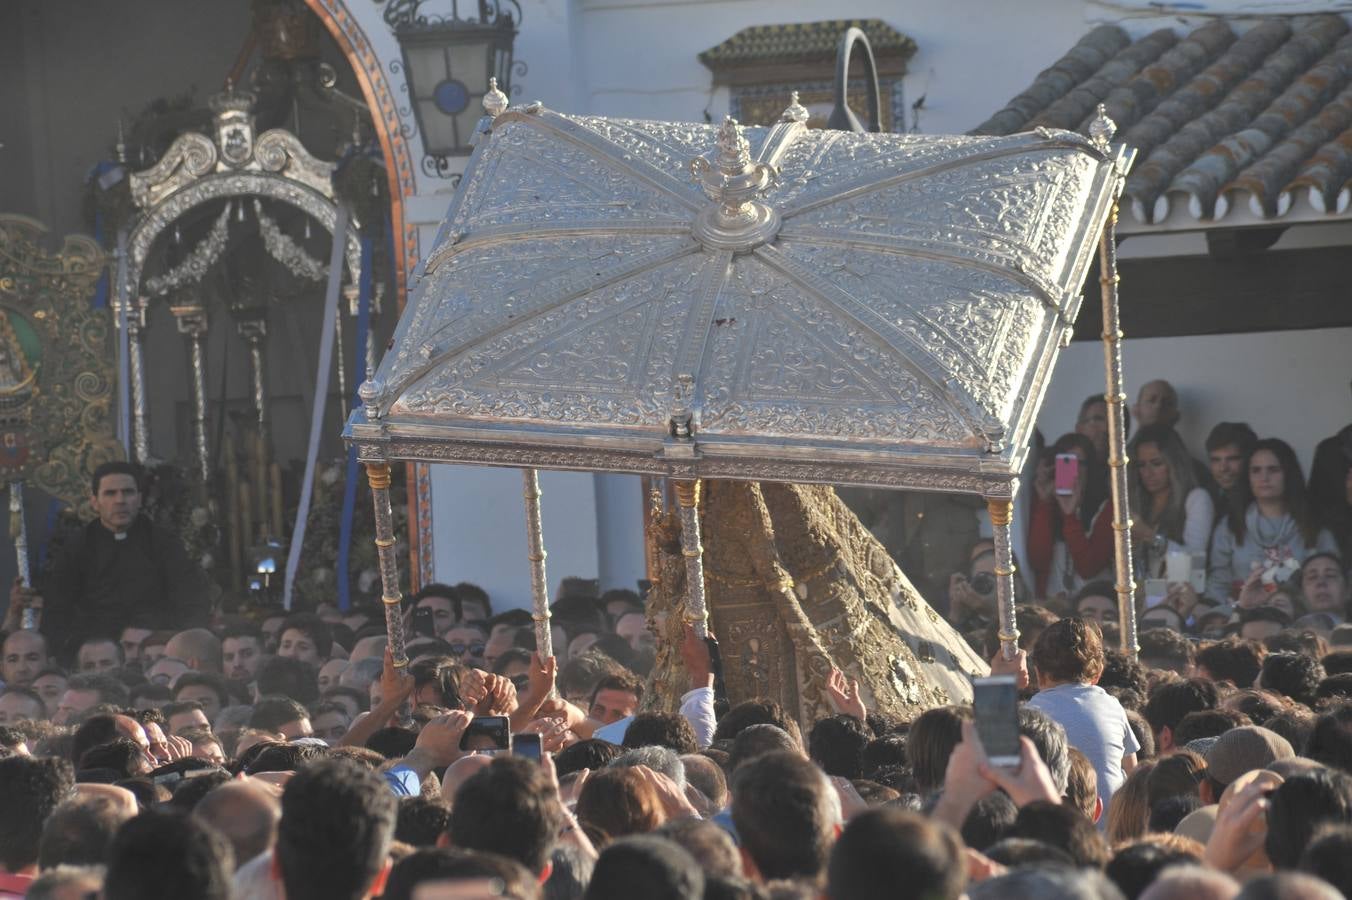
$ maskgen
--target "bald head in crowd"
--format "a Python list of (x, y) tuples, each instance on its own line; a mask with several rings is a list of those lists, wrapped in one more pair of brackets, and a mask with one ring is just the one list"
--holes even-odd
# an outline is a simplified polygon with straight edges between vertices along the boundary
[(275, 795), (259, 784), (247, 780), (230, 782), (212, 790), (194, 808), (193, 814), (222, 833), (232, 844), (237, 865), (242, 865), (271, 848), (276, 836), (281, 813), (280, 804)]
[(194, 671), (218, 673), (222, 672), (222, 643), (209, 629), (193, 628), (175, 634), (165, 646), (165, 656), (183, 661)]
[(1224, 873), (1199, 866), (1177, 866), (1165, 870), (1140, 896), (1140, 900), (1233, 900), (1240, 890), (1240, 885), (1235, 879)]

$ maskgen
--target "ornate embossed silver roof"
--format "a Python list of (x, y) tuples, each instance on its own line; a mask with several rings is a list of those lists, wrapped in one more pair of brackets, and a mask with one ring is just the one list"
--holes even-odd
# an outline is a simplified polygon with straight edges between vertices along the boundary
[(400, 459), (968, 491), (994, 496), (1011, 491), (1059, 344), (1069, 336), (1092, 253), (1126, 163), (1073, 133), (1047, 131), (1004, 137), (863, 134), (810, 130), (799, 120), (752, 128), (572, 117), (534, 106), (502, 112), (483, 134), (389, 350), (345, 431), (365, 460)]

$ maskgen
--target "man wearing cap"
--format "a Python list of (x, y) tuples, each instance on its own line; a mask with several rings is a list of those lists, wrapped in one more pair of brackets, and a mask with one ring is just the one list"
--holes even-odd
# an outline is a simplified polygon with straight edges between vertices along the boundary
[(1216, 804), (1226, 787), (1246, 772), (1265, 768), (1274, 761), (1295, 756), (1294, 749), (1287, 739), (1269, 729), (1259, 726), (1241, 726), (1229, 730), (1220, 735), (1205, 756), (1207, 767), (1205, 778), (1198, 791), (1205, 804)]

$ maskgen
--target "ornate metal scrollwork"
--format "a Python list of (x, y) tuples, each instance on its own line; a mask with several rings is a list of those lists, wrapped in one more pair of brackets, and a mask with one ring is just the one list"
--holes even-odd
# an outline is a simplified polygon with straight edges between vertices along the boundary
[(298, 277), (313, 281), (323, 281), (327, 278), (328, 266), (311, 256), (290, 237), (283, 232), (278, 224), (266, 214), (259, 199), (254, 199), (253, 205), (264, 247), (271, 256)]
[(182, 262), (169, 271), (146, 280), (146, 292), (155, 296), (162, 296), (186, 284), (200, 282), (223, 253), (229, 243), (229, 216), (232, 208), (227, 204), (222, 210), (209, 232)]

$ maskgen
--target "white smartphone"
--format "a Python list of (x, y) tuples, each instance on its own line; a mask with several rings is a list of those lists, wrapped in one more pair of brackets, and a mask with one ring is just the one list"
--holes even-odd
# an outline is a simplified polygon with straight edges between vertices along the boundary
[(1017, 770), (1021, 760), (1018, 724), (1018, 691), (1014, 675), (1000, 675), (973, 679), (973, 700), (976, 729), (991, 765)]

